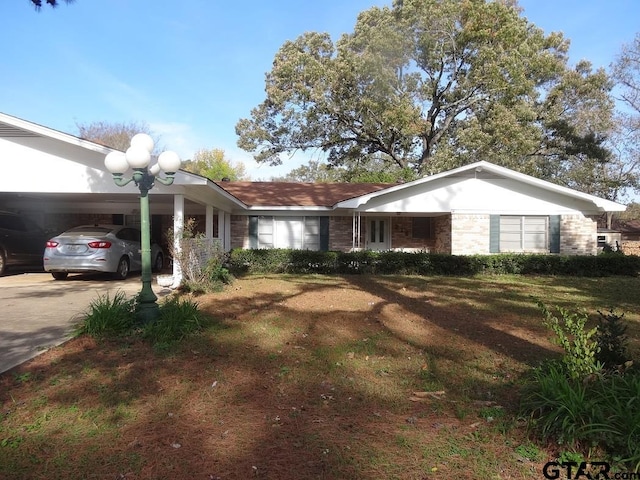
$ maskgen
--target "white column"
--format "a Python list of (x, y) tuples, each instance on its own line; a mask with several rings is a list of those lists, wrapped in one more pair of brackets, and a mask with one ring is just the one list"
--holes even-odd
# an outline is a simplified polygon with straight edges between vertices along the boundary
[(225, 235), (227, 230), (225, 220), (225, 212), (221, 210), (218, 210), (218, 238), (221, 244), (224, 251), (228, 250), (227, 249), (226, 239)]
[(205, 236), (208, 240), (213, 238), (213, 230), (214, 232), (213, 225), (213, 206), (209, 205), (206, 205), (205, 224)]
[[(184, 195), (175, 194), (174, 197), (174, 220), (173, 227), (174, 247), (174, 251), (179, 252), (180, 250), (180, 239), (182, 236), (184, 225)], [(173, 283), (172, 287), (175, 288), (179, 286), (182, 280), (182, 273), (178, 262), (174, 258), (173, 267)]]
[(231, 251), (231, 213), (225, 213), (224, 216), (224, 251)]

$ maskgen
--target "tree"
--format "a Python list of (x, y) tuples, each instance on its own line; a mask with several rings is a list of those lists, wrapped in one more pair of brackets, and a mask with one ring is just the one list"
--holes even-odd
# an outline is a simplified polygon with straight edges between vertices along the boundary
[[(45, 0), (45, 3), (49, 5), (53, 8), (54, 8), (59, 5), (60, 2), (57, 0)], [(42, 7), (42, 0), (30, 0), (34, 7), (38, 10)], [(76, 0), (64, 0), (66, 4), (72, 3)]]
[(98, 121), (90, 123), (76, 123), (79, 137), (120, 151), (125, 151), (129, 148), (131, 138), (138, 133), (145, 133), (150, 135), (154, 140), (156, 146), (156, 150), (159, 150), (158, 145), (158, 137), (153, 134), (147, 124), (139, 122), (123, 123), (113, 123)]
[(391, 183), (411, 181), (416, 179), (415, 173), (409, 169), (401, 169), (379, 156), (364, 159), (360, 162), (337, 167), (318, 160), (311, 160), (306, 164), (292, 170), (285, 176), (273, 179), (279, 181), (329, 183), (333, 182), (342, 183)]
[[(568, 43), (559, 32), (545, 36), (543, 31), (520, 16), (520, 10), (513, 0), (395, 0), (392, 7), (372, 8), (359, 14), (353, 33), (343, 35), (334, 45), (328, 34), (308, 32), (281, 47), (266, 78), (266, 99), (236, 125), (239, 147), (252, 152), (257, 161), (278, 165), (283, 153), (316, 148), (325, 153), (330, 165), (343, 166), (377, 155), (401, 169), (410, 169), (420, 176), (483, 159), (551, 179), (576, 158), (604, 157), (602, 126), (586, 120), (607, 112), (607, 85), (601, 71), (592, 72), (585, 63), (572, 72), (567, 66)], [(548, 170), (550, 161), (565, 162), (565, 167)]]
[(618, 112), (612, 133), (611, 147), (613, 160), (608, 172), (612, 185), (612, 193), (615, 199), (624, 192), (640, 190), (640, 34), (636, 34), (634, 40), (629, 44), (623, 45), (620, 53), (612, 65), (612, 77), (616, 82), (620, 94), (618, 100), (623, 104), (623, 110)]
[(234, 163), (224, 158), (224, 150), (218, 149), (210, 149), (212, 150), (201, 149), (195, 153), (194, 158), (188, 161), (183, 164), (183, 169), (187, 171), (201, 175), (215, 181), (221, 181), (226, 179), (232, 181), (244, 180), (247, 176), (245, 170), (244, 164), (241, 162)]
[(306, 164), (292, 170), (284, 176), (272, 178), (272, 181), (296, 182), (311, 183), (326, 183), (341, 182), (341, 171), (337, 168), (333, 168), (324, 162), (317, 160), (311, 160)]

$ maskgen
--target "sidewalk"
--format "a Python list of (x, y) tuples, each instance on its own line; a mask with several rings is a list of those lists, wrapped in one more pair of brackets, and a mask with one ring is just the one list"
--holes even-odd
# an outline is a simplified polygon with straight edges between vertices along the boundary
[[(141, 288), (140, 275), (134, 274), (124, 281), (114, 281), (103, 275), (90, 276), (70, 275), (66, 281), (56, 281), (47, 273), (24, 273), (0, 277), (0, 374), (69, 339), (75, 325), (82, 317), (93, 300), (108, 293), (111, 298), (119, 291), (123, 291), (128, 297), (137, 294)], [(170, 291), (157, 285), (154, 276), (153, 289), (159, 298)]]

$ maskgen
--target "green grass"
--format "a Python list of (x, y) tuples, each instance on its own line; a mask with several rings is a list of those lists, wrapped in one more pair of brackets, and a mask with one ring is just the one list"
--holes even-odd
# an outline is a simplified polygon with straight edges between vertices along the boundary
[[(0, 378), (0, 478), (22, 479), (69, 478), (197, 478), (364, 479), (540, 479), (544, 463), (560, 455), (555, 447), (534, 440), (517, 415), (524, 377), (545, 358), (561, 356), (532, 297), (543, 298), (547, 304), (583, 308), (590, 312), (616, 307), (629, 323), (630, 350), (638, 353), (640, 281), (634, 278), (580, 279), (554, 277), (341, 277), (284, 275), (240, 279), (226, 292), (199, 296), (197, 305), (187, 297), (178, 297), (166, 324), (145, 339), (141, 329), (95, 339), (84, 335)], [(633, 439), (634, 432), (624, 431), (624, 416), (603, 433)], [(443, 396), (411, 401), (414, 392), (444, 392)], [(152, 346), (171, 341), (171, 356)], [(618, 389), (633, 392), (639, 387), (631, 382)], [(192, 315), (192, 322), (174, 321)]]

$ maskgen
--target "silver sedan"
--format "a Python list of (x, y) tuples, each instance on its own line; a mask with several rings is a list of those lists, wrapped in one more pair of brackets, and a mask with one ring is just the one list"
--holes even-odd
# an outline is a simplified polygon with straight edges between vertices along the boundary
[[(131, 227), (115, 225), (83, 225), (71, 229), (47, 241), (43, 259), (44, 270), (51, 273), (55, 280), (63, 280), (71, 273), (105, 272), (113, 274), (116, 279), (125, 279), (131, 271), (138, 271), (142, 269), (141, 252), (141, 234), (139, 230)], [(151, 248), (152, 270), (157, 271), (161, 270), (164, 263), (164, 258), (161, 248), (154, 243)]]

